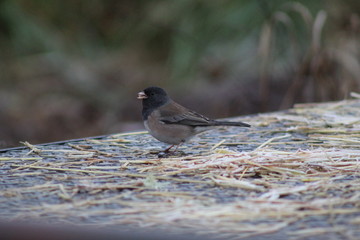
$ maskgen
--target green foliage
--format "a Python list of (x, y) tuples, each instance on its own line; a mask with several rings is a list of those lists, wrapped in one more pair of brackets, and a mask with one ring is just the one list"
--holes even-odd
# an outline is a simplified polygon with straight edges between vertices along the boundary
[[(263, 0), (246, 0), (210, 1), (198, 0), (118, 1), (103, 1), (99, 0), (83, 1), (48, 1), (44, 0), (24, 1), (3, 0), (1, 4), (1, 10), (0, 14), (4, 27), (9, 30), (2, 40), (11, 45), (11, 49), (16, 55), (29, 54), (52, 51), (59, 51), (88, 56), (95, 56), (103, 52), (135, 46), (147, 52), (157, 60), (166, 61), (173, 74), (174, 79), (183, 79), (194, 75), (199, 69), (203, 60), (207, 58), (225, 58), (232, 59), (236, 62), (244, 49), (257, 47), (252, 43), (257, 41), (263, 24), (277, 14), (285, 26), (277, 26), (277, 42), (278, 54), (286, 54), (288, 40), (284, 28), (292, 28), (295, 38), (300, 39), (305, 27), (303, 21), (293, 13), (286, 16), (291, 22), (291, 26), (279, 15), (286, 4), (291, 4), (292, 1), (280, 0), (267, 1)], [(309, 1), (301, 1), (308, 11), (317, 12), (322, 6), (322, 1)]]

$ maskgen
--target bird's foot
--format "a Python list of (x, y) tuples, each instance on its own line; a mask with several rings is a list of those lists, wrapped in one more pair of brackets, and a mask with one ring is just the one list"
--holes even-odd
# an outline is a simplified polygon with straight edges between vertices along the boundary
[(159, 158), (164, 158), (172, 156), (182, 156), (187, 155), (182, 151), (178, 151), (178, 146), (179, 148), (180, 144), (177, 144), (175, 149), (171, 151), (171, 149), (176, 145), (172, 145), (164, 150), (165, 151), (153, 151), (149, 153), (153, 154), (157, 154)]
[(166, 151), (168, 152), (163, 151), (161, 152), (159, 152), (158, 155), (159, 158), (176, 157), (178, 157), (185, 156), (186, 154), (185, 152), (181, 151)]

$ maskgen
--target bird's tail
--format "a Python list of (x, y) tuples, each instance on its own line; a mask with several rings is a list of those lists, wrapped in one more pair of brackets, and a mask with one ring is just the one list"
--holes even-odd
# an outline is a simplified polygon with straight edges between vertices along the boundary
[(233, 126), (246, 127), (250, 127), (252, 126), (246, 123), (241, 122), (237, 122), (221, 121), (213, 121), (213, 125), (216, 126)]

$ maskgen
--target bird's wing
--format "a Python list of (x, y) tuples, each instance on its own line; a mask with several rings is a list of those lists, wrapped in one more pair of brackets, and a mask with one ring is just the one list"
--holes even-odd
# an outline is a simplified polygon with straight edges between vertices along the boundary
[(178, 104), (175, 103), (164, 107), (161, 111), (160, 121), (167, 124), (177, 124), (193, 126), (209, 126), (212, 121), (208, 118), (200, 114), (190, 110)]
[(179, 124), (193, 126), (209, 126), (210, 120), (203, 116), (195, 112), (189, 111), (189, 112), (182, 114), (170, 116), (165, 117), (161, 118), (161, 121), (167, 124)]

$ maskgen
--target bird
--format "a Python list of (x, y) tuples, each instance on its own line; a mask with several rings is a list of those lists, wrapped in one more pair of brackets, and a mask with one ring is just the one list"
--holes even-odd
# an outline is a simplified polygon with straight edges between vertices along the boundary
[(238, 122), (214, 120), (204, 116), (177, 103), (171, 99), (164, 89), (155, 86), (149, 87), (139, 92), (137, 98), (142, 101), (142, 116), (145, 127), (154, 138), (160, 141), (172, 145), (163, 151), (167, 154), (176, 144), (177, 146), (174, 153), (180, 145), (190, 139), (197, 134), (214, 128), (218, 126), (227, 126), (252, 127), (248, 124), (243, 122)]

